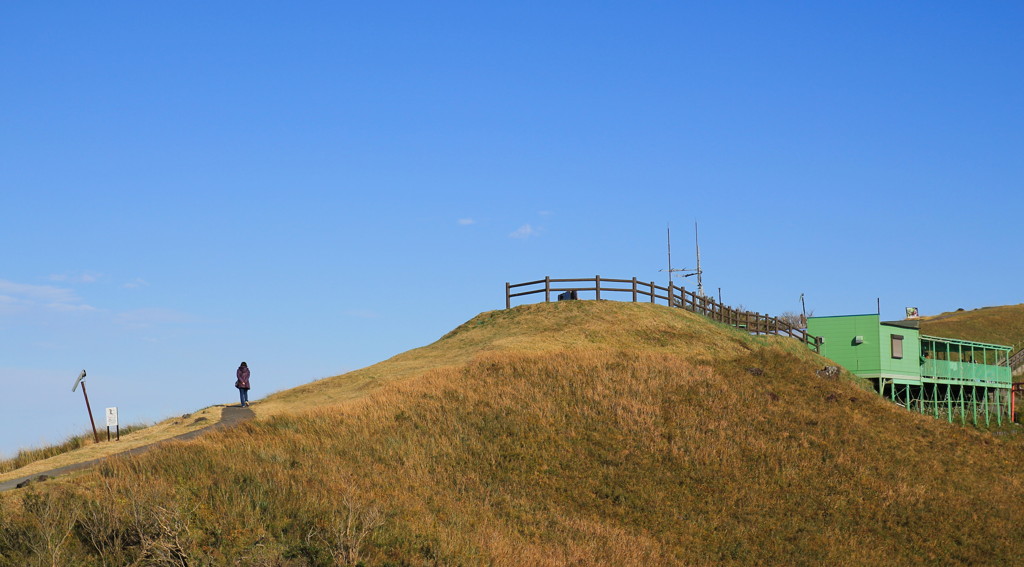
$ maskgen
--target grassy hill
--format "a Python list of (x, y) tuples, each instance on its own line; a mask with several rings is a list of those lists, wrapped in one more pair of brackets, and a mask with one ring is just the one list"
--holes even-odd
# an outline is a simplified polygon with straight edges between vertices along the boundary
[(877, 397), (847, 373), (833, 380), (814, 373), (828, 362), (794, 341), (747, 335), (683, 311), (647, 304), (582, 301), (532, 305), (481, 314), (434, 343), (371, 367), (277, 394), (257, 406), (257, 421), (130, 459), (112, 459), (90, 474), (5, 495), (0, 506), (0, 565), (242, 564), (247, 565), (742, 565), (935, 565), (1015, 563), (1024, 537), (1024, 516), (1012, 495), (1022, 493), (1021, 444), (1006, 444), (991, 434), (908, 412)]
[(1014, 346), (1013, 353), (1024, 347), (1024, 304), (990, 307), (971, 310), (949, 312), (921, 319), (921, 332), (928, 335)]

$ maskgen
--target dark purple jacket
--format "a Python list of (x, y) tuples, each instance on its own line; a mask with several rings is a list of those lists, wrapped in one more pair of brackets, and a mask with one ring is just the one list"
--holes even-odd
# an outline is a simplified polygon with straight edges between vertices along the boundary
[(250, 389), (249, 379), (250, 377), (250, 372), (248, 367), (242, 367), (240, 366), (236, 372), (237, 382), (237, 386), (238, 388), (247, 390)]

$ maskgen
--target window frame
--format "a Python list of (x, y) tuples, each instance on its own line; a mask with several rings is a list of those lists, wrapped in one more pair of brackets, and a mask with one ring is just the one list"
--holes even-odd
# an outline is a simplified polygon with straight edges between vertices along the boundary
[(890, 337), (890, 344), (891, 358), (896, 359), (904, 359), (904, 335), (891, 334)]

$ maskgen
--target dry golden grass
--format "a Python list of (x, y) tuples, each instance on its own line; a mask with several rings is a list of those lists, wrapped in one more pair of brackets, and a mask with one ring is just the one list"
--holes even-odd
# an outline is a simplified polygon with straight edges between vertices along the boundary
[(969, 311), (956, 311), (921, 319), (921, 332), (927, 335), (945, 337), (1012, 346), (1014, 353), (1024, 345), (1024, 304), (982, 308)]
[[(557, 302), (559, 303), (522, 305), (508, 311), (499, 310), (482, 313), (430, 345), (408, 351), (378, 364), (340, 376), (328, 378), (268, 396), (253, 408), (257, 415), (263, 417), (315, 408), (358, 398), (385, 384), (406, 379), (432, 369), (463, 365), (482, 353), (499, 351), (529, 353), (546, 352), (582, 346), (607, 346), (653, 350), (664, 349), (710, 360), (718, 356), (733, 356), (745, 348), (744, 334), (724, 326), (708, 325), (707, 321), (695, 314), (644, 303), (590, 302)], [(595, 304), (606, 308), (593, 309)]]
[(1018, 466), (1024, 447), (1002, 443), (992, 435), (908, 412), (867, 391), (848, 377), (824, 380), (813, 372), (826, 362), (792, 341), (747, 336), (681, 311), (642, 305), (571, 302), (482, 314), (433, 344), (361, 371), (272, 396), (258, 420), (131, 459), (114, 459), (88, 475), (0, 499), (0, 565), (63, 564), (366, 565), (985, 565), (1018, 563), (1024, 519), (1012, 496), (1024, 488)]
[(172, 418), (148, 427), (121, 436), (120, 441), (107, 442), (105, 430), (101, 432), (101, 443), (95, 443), (90, 435), (86, 438), (84, 446), (78, 449), (33, 462), (17, 469), (0, 474), (0, 482), (34, 475), (57, 468), (101, 458), (168, 439), (219, 422), (221, 415), (221, 407), (213, 406), (199, 411), (186, 418)]

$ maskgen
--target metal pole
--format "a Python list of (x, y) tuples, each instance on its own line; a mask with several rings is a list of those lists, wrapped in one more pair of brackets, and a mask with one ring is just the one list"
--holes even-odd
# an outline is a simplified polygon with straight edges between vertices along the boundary
[(698, 283), (698, 294), (702, 297), (704, 297), (704, 291), (702, 281), (702, 274), (699, 241), (698, 226), (695, 220), (695, 241), (697, 265), (696, 272)]
[[(669, 288), (671, 288), (673, 273), (671, 261), (671, 245), (670, 230), (670, 226), (667, 226), (667, 240), (668, 262), (668, 278)], [(671, 307), (671, 300), (670, 305)]]
[(86, 385), (84, 381), (82, 381), (81, 384), (83, 390), (83, 394), (87, 405), (87, 410), (89, 414), (90, 421), (94, 435), (94, 439), (97, 444), (100, 442), (94, 421), (86, 390)]
[(1015, 389), (1011, 385), (1010, 394), (1010, 417), (1011, 423), (1014, 422), (1015, 414)]

